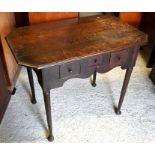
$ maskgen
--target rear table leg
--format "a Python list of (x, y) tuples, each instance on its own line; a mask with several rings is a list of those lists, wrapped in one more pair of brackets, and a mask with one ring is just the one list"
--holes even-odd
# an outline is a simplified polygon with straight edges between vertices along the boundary
[(95, 70), (93, 75), (93, 79), (91, 83), (93, 87), (96, 87), (96, 79), (97, 71)]
[(34, 104), (37, 102), (36, 99), (35, 95), (34, 82), (33, 78), (32, 69), (28, 67), (27, 66), (27, 71), (30, 85), (32, 94), (31, 102)]

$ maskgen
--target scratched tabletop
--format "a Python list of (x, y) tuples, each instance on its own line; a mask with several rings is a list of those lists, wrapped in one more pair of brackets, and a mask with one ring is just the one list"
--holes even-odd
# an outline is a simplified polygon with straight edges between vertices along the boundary
[(34, 68), (39, 69), (54, 65), (61, 62), (68, 61), (81, 58), (100, 53), (112, 52), (116, 52), (119, 50), (142, 45), (146, 44), (148, 37), (146, 34), (131, 26), (125, 23), (121, 22), (118, 18), (111, 16), (103, 15), (95, 16), (85, 17), (77, 19), (70, 19), (62, 21), (52, 22), (16, 28), (10, 33), (6, 37), (9, 46), (18, 64)]

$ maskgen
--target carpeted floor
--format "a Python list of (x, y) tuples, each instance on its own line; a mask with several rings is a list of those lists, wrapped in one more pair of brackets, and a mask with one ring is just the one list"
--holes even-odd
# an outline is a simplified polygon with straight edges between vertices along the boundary
[[(137, 63), (132, 75), (122, 109), (122, 115), (118, 116), (114, 114), (113, 107), (115, 104), (117, 105), (125, 72), (118, 67), (107, 73), (103, 74), (98, 74), (97, 79), (97, 87), (93, 88), (90, 84), (90, 79), (72, 79), (67, 81), (63, 86), (63, 87), (51, 90), (51, 100), (54, 104), (52, 105), (53, 125), (55, 140), (54, 142), (155, 142), (155, 88), (148, 77), (150, 69), (145, 68), (146, 65), (141, 55), (139, 55)], [(48, 133), (47, 130), (46, 118), (41, 89), (37, 82), (36, 75), (35, 78), (35, 84), (37, 100), (38, 101), (36, 105), (32, 105), (30, 101), (30, 90), (26, 72), (24, 68), (19, 77), (17, 84), (17, 93), (12, 97), (4, 118), (2, 123), (0, 126), (0, 142), (48, 142), (46, 138)]]

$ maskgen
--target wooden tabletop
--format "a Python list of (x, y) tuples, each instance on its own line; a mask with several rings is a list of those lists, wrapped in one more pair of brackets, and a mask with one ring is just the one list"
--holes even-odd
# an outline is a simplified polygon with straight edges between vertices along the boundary
[(55, 22), (40, 24), (18, 28), (14, 29), (11, 33), (7, 35), (6, 39), (19, 65), (29, 66), (35, 68), (39, 69), (54, 65), (61, 62), (68, 61), (81, 58), (82, 57), (86, 57), (90, 55), (94, 55), (98, 53), (109, 52), (115, 52), (115, 51), (145, 44), (148, 38), (147, 35), (133, 27), (120, 21), (115, 17), (104, 15), (98, 16), (85, 17), (77, 19), (71, 19), (63, 21)]

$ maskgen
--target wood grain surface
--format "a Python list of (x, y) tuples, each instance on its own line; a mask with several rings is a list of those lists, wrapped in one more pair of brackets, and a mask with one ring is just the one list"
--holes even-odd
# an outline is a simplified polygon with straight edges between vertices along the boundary
[(118, 18), (110, 16), (104, 15), (99, 16), (83, 17), (78, 20), (72, 19), (67, 20), (41, 24), (34, 25), (16, 29), (9, 34), (6, 38), (9, 45), (17, 61), (20, 65), (28, 66), (39, 69), (54, 65), (57, 63), (61, 63), (65, 61), (68, 61), (101, 53), (105, 53), (110, 51), (113, 52), (124, 49), (128, 48), (142, 45), (146, 43), (148, 39), (147, 35), (133, 27), (120, 21)]

